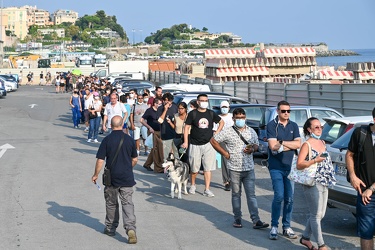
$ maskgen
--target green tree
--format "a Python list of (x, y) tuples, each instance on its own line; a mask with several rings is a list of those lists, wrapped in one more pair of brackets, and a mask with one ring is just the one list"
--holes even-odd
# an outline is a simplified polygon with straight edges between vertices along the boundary
[(208, 28), (204, 27), (202, 29), (203, 32), (207, 32), (208, 30)]

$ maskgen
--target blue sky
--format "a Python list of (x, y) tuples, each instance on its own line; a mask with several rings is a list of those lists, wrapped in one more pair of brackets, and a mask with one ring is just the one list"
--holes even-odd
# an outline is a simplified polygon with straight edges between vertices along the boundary
[[(119, 24), (123, 26), (130, 40), (137, 42), (154, 32), (163, 28), (168, 28), (175, 24), (185, 23), (200, 29), (207, 27), (209, 32), (213, 33), (224, 32), (231, 32), (242, 37), (243, 42), (254, 43), (262, 42), (267, 43), (295, 43), (326, 42), (330, 49), (358, 49), (375, 48), (375, 34), (374, 29), (375, 17), (373, 13), (375, 6), (375, 0), (317, 0), (313, 1), (305, 0), (300, 1), (294, 0), (269, 0), (263, 1), (239, 0), (225, 1), (201, 0), (179, 1), (172, 0), (152, 1), (147, 0), (140, 2), (136, 1), (114, 0), (101, 1), (97, 0), (66, 0), (62, 1), (50, 0), (1, 0), (4, 7), (30, 5), (53, 12), (58, 9), (70, 9), (78, 12), (80, 17), (86, 14), (92, 15), (98, 10), (104, 10), (107, 15), (116, 15)], [(136, 32), (132, 33), (133, 28)]]

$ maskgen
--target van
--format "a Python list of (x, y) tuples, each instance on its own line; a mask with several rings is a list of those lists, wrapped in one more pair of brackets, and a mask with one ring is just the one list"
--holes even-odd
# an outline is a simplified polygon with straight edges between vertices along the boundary
[[(300, 134), (301, 138), (304, 138), (303, 133), (303, 126), (307, 119), (311, 117), (315, 117), (319, 119), (322, 125), (326, 122), (321, 118), (326, 117), (344, 117), (344, 115), (334, 109), (326, 107), (318, 106), (291, 106), (290, 120), (297, 123), (299, 127)], [(269, 122), (276, 118), (277, 114), (277, 107), (271, 107), (267, 108), (260, 122), (259, 129), (259, 147), (258, 151), (263, 155), (266, 156), (268, 155), (268, 148), (267, 129), (266, 127)]]

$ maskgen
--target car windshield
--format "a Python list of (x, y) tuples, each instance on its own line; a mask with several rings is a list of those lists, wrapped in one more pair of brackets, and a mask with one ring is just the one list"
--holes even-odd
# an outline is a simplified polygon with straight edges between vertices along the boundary
[(343, 149), (347, 149), (351, 136), (355, 128), (353, 127), (343, 135), (340, 137), (335, 141), (331, 144), (331, 147), (336, 148), (341, 150)]
[(347, 128), (347, 124), (335, 121), (327, 121), (324, 125), (322, 132), (321, 139), (325, 141), (328, 144), (330, 144), (334, 142), (338, 138), (345, 133), (345, 132)]

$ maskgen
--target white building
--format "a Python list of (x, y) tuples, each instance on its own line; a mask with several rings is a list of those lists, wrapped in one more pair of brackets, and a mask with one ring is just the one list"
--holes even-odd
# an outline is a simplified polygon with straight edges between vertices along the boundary
[(64, 22), (73, 23), (75, 23), (78, 18), (78, 12), (77, 12), (70, 10), (57, 10), (53, 15), (53, 20), (55, 25), (58, 25)]
[(207, 42), (200, 40), (174, 40), (170, 42), (170, 44), (177, 45), (192, 45), (197, 46), (205, 44)]
[(38, 30), (43, 36), (45, 35), (49, 35), (53, 33), (54, 32), (56, 32), (57, 36), (61, 38), (65, 37), (65, 29), (61, 28), (56, 28), (58, 29), (38, 29)]
[(99, 37), (104, 38), (119, 38), (120, 36), (117, 32), (110, 29), (110, 28), (106, 28), (103, 30), (96, 30), (95, 32)]

